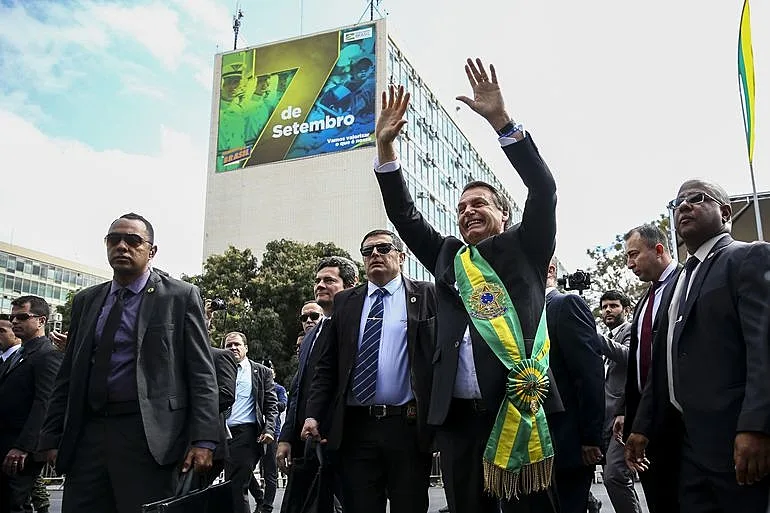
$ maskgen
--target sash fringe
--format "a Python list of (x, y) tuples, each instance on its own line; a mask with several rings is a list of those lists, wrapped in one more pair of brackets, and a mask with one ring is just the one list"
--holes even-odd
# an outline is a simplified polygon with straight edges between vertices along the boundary
[(499, 498), (509, 499), (518, 498), (520, 494), (526, 495), (545, 490), (550, 487), (553, 467), (553, 457), (549, 457), (541, 461), (525, 465), (516, 472), (496, 466), (493, 462), (483, 460), (485, 490)]

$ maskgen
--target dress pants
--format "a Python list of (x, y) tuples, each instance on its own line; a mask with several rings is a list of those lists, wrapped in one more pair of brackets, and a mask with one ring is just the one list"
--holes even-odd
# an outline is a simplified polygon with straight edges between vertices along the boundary
[[(43, 467), (43, 463), (35, 461), (30, 453), (25, 461), (24, 470), (12, 476), (6, 474), (0, 469), (0, 513), (21, 513), (25, 511), (25, 504), (29, 504), (35, 481), (38, 477)], [(20, 433), (16, 432), (0, 432), (0, 464), (2, 462)]]
[(277, 489), (278, 471), (276, 458), (277, 446), (277, 442), (274, 441), (269, 444), (263, 444), (264, 453), (261, 458), (260, 463), (261, 474), (264, 479), (265, 485), (263, 491), (256, 478), (252, 476), (249, 486), (249, 491), (256, 501), (262, 504), (261, 511), (265, 513), (269, 513), (273, 511), (273, 502), (274, 504)]
[[(314, 451), (305, 455), (305, 442), (297, 440), (291, 444), (291, 451), (292, 465), (288, 468), (287, 483), (280, 509), (281, 513), (296, 513), (301, 512), (309, 493), (309, 489), (318, 472), (319, 464)], [(337, 497), (341, 497), (341, 486), (336, 454), (322, 446), (324, 457), (324, 467), (316, 493), (317, 501), (316, 513), (342, 513), (342, 507)]]
[(175, 490), (180, 462), (168, 465), (158, 465), (148, 448), (140, 413), (106, 417), (92, 417), (86, 420), (71, 467), (66, 475), (61, 513), (97, 512), (102, 513), (140, 513), (142, 505), (171, 496)]
[(475, 400), (453, 399), (446, 420), (436, 433), (436, 445), (441, 455), (441, 464), (446, 496), (449, 509), (452, 513), (499, 513), (501, 509), (505, 513), (548, 513), (557, 511), (554, 490), (521, 496), (517, 499), (500, 500), (485, 492), (482, 460), (487, 441), (495, 421), (496, 412), (481, 409)]
[(386, 513), (386, 501), (390, 502), (390, 513), (426, 513), (429, 505), (428, 492), (432, 453), (420, 451), (415, 419), (408, 419), (400, 414), (377, 419), (371, 416), (368, 408), (347, 407), (345, 413), (344, 428), (341, 446), (339, 452), (344, 513)]
[(641, 508), (639, 503), (639, 499), (634, 486), (633, 473), (626, 464), (624, 456), (624, 448), (615, 437), (612, 437), (606, 452), (606, 463), (603, 469), (603, 478), (604, 484), (611, 502), (616, 513), (641, 513)]
[(560, 469), (554, 469), (556, 495), (558, 499), (558, 509), (559, 513), (586, 513), (588, 505), (588, 499), (596, 465), (591, 465), (574, 468)]
[[(249, 423), (230, 426), (232, 438), (227, 441), (229, 454), (225, 461), (225, 478), (232, 481), (234, 513), (249, 513), (248, 488), (256, 465), (262, 454), (263, 445), (257, 442), (261, 432), (261, 427), (254, 423)], [(262, 505), (258, 501), (257, 508)]]

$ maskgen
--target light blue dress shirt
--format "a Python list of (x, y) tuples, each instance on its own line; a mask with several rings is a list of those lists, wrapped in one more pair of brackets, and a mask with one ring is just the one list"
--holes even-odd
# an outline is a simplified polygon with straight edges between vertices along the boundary
[[(403, 285), (402, 277), (400, 274), (383, 287), (390, 293), (383, 297), (383, 318), (382, 335), (379, 348), (376, 392), (374, 400), (375, 404), (395, 405), (403, 405), (410, 401), (414, 398), (411, 381), (409, 359), (407, 347), (407, 323), (406, 292)], [(362, 311), (358, 340), (358, 347), (360, 348), (368, 314), (374, 299), (373, 294), (379, 287), (369, 281), (367, 292)], [(349, 387), (347, 405), (359, 405)]]
[(227, 420), (227, 425), (231, 427), (234, 426), (249, 423), (256, 423), (257, 421), (255, 406), (255, 399), (253, 395), (251, 366), (248, 358), (244, 358), (238, 365), (236, 384), (236, 393), (235, 401), (232, 407), (232, 412), (230, 416)]

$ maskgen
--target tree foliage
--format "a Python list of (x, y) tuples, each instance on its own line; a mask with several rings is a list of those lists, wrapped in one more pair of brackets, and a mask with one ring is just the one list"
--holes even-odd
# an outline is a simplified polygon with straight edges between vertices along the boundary
[[(595, 316), (599, 318), (599, 299), (606, 290), (617, 290), (626, 294), (630, 299), (633, 307), (643, 294), (648, 284), (640, 281), (627, 267), (624, 247), (623, 234), (617, 234), (612, 242), (606, 246), (598, 246), (588, 249), (587, 253), (594, 263), (588, 270), (591, 274), (592, 281), (589, 304), (595, 306), (594, 311)], [(658, 219), (650, 223), (657, 225), (664, 233), (669, 234), (669, 217), (662, 214)]]
[(74, 297), (81, 289), (76, 290), (68, 292), (65, 304), (61, 306), (56, 307), (56, 313), (62, 314), (62, 321), (61, 332), (68, 332), (71, 320), (72, 305)]
[[(301, 328), (298, 317), (302, 304), (306, 301), (312, 299), (316, 264), (322, 257), (335, 255), (350, 258), (349, 253), (331, 243), (306, 244), (290, 240), (283, 239), (269, 242), (260, 263), (249, 248), (241, 250), (231, 246), (221, 255), (212, 255), (205, 261), (202, 275), (182, 278), (200, 287), (203, 297), (209, 299), (218, 298), (225, 299), (227, 310), (215, 313), (211, 335), (213, 345), (221, 346), (225, 334), (230, 331), (240, 331), (246, 335), (249, 348), (249, 357), (258, 361), (270, 359), (274, 365), (278, 381), (288, 382), (296, 368), (295, 346), (297, 333)], [(363, 267), (359, 264), (359, 274), (363, 274)]]

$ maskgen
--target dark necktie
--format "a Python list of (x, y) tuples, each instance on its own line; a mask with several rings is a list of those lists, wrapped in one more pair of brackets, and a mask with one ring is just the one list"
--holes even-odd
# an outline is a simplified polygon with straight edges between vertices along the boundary
[(126, 294), (131, 292), (124, 288), (120, 288), (116, 293), (116, 297), (105, 322), (99, 342), (94, 355), (89, 384), (89, 404), (94, 411), (98, 411), (104, 408), (107, 402), (107, 383), (110, 369), (111, 355), (113, 351), (116, 334), (120, 326), (124, 305), (124, 301)]
[(655, 281), (650, 286), (648, 298), (644, 315), (642, 321), (642, 325), (640, 339), (640, 364), (639, 362), (641, 388), (643, 389), (645, 385), (651, 362), (652, 353), (653, 325), (653, 314), (655, 299), (655, 293), (661, 282)]
[(0, 379), (21, 356), (23, 348), (19, 347), (15, 352), (7, 357), (0, 365)]
[(698, 258), (694, 256), (690, 256), (685, 264), (683, 272), (685, 273), (683, 286), (679, 300), (677, 315), (678, 318), (682, 316), (684, 312), (688, 294), (688, 289), (693, 271), (700, 262)]
[(613, 331), (611, 331), (608, 333), (608, 337), (610, 340), (614, 339), (614, 335)]
[(382, 331), (384, 309), (382, 297), (388, 293), (387, 289), (379, 288), (374, 293), (374, 300), (372, 304), (366, 321), (361, 345), (357, 355), (352, 385), (352, 390), (357, 401), (362, 405), (370, 405), (375, 397), (377, 377), (379, 349)]

